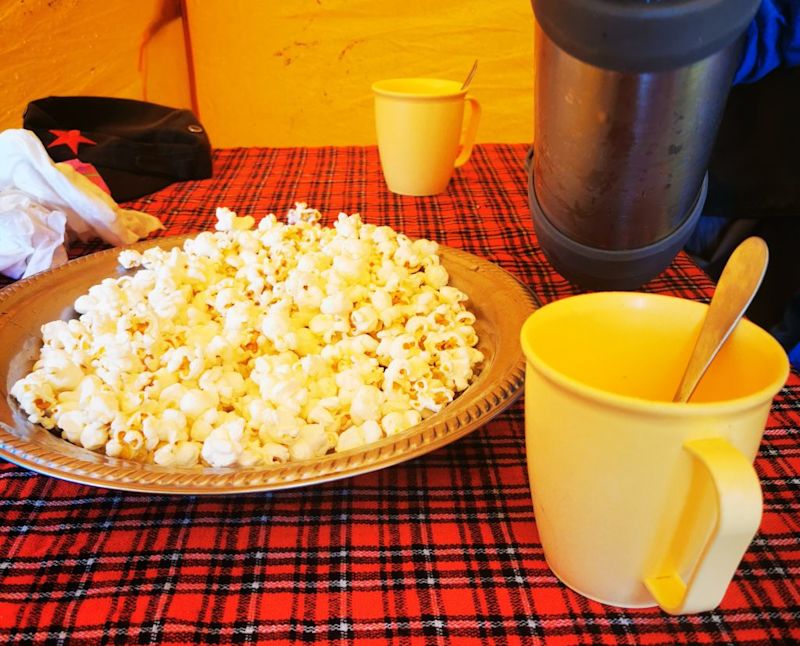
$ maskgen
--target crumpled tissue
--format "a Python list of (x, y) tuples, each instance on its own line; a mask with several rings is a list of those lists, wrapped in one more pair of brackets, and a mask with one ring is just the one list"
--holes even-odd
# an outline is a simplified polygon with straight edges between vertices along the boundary
[(0, 132), (0, 272), (14, 279), (27, 277), (33, 274), (65, 263), (67, 259), (65, 244), (72, 235), (84, 241), (97, 237), (113, 245), (130, 244), (163, 227), (158, 219), (146, 213), (120, 208), (109, 195), (66, 163), (53, 163), (36, 134), (22, 129), (11, 129)]

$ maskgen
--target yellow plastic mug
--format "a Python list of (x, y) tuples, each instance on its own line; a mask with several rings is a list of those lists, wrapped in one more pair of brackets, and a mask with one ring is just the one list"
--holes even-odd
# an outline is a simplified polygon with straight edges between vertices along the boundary
[(520, 333), (526, 361), (525, 410), (527, 460), (536, 524), (548, 565), (563, 583), (586, 597), (617, 607), (643, 607), (657, 605), (670, 614), (702, 612), (718, 606), (760, 522), (762, 506), (761, 490), (753, 466), (773, 397), (785, 383), (790, 365), (782, 348), (769, 334), (751, 322), (742, 320), (710, 367), (689, 403), (671, 402), (707, 309), (705, 304), (660, 295), (605, 292), (570, 297), (547, 305), (529, 316)]
[[(454, 170), (468, 161), (473, 147), (481, 111), (479, 102), (462, 90), (459, 82), (448, 80), (417, 78), (384, 80), (374, 83), (376, 131), (381, 164), (388, 187), (394, 193), (416, 196), (435, 195), (445, 190)], [(471, 112), (462, 137), (465, 103), (470, 105)]]

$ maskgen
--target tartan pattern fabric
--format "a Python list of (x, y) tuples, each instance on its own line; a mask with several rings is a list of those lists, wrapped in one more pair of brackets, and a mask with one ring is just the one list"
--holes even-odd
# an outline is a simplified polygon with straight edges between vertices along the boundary
[[(717, 611), (673, 618), (656, 609), (625, 610), (603, 606), (566, 589), (547, 568), (538, 539), (526, 474), (522, 400), (487, 425), (455, 443), (423, 457), (373, 473), (303, 489), (221, 497), (176, 497), (117, 492), (58, 481), (0, 461), (0, 642), (19, 644), (185, 644), (189, 643), (442, 644), (771, 644), (800, 642), (800, 497), (798, 424), (800, 420), (800, 378), (793, 372), (786, 388), (777, 396), (756, 464), (764, 492), (764, 516), (758, 533)], [(126, 205), (160, 216), (169, 235), (210, 230), (217, 205), (259, 217), (271, 211), (280, 217), (297, 200), (321, 210), (328, 225), (340, 211), (361, 213), (366, 222), (389, 225), (411, 236), (424, 236), (483, 256), (514, 274), (544, 303), (576, 293), (576, 288), (553, 271), (538, 248), (528, 208), (524, 167), (525, 145), (479, 145), (443, 195), (426, 198), (399, 197), (385, 189), (376, 148), (230, 149), (215, 152), (213, 179), (178, 184)], [(669, 269), (643, 289), (707, 301), (714, 285), (681, 253)], [(98, 243), (71, 248), (72, 257), (101, 249)]]

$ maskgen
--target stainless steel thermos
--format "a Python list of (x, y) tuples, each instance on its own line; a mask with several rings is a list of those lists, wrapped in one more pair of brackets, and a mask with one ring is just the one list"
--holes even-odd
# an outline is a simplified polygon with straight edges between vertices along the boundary
[(706, 168), (732, 79), (740, 58), (744, 31), (756, 12), (760, 0), (531, 0), (536, 20), (535, 49), (535, 135), (529, 181), (529, 199), (538, 240), (547, 257), (560, 273), (583, 287), (594, 289), (635, 289), (667, 267), (691, 234), (703, 208), (706, 186)]

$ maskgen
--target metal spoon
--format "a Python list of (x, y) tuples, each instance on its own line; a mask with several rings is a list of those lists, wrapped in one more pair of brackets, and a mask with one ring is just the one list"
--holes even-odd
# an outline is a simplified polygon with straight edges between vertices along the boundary
[(695, 346), (673, 401), (678, 402), (687, 402), (712, 361), (739, 321), (754, 297), (763, 279), (768, 261), (768, 248), (763, 239), (756, 237), (750, 237), (745, 240), (733, 251), (724, 268), (718, 282)]
[(473, 78), (476, 72), (478, 64), (477, 58), (474, 62), (472, 67), (461, 87), (461, 91), (467, 89)]

